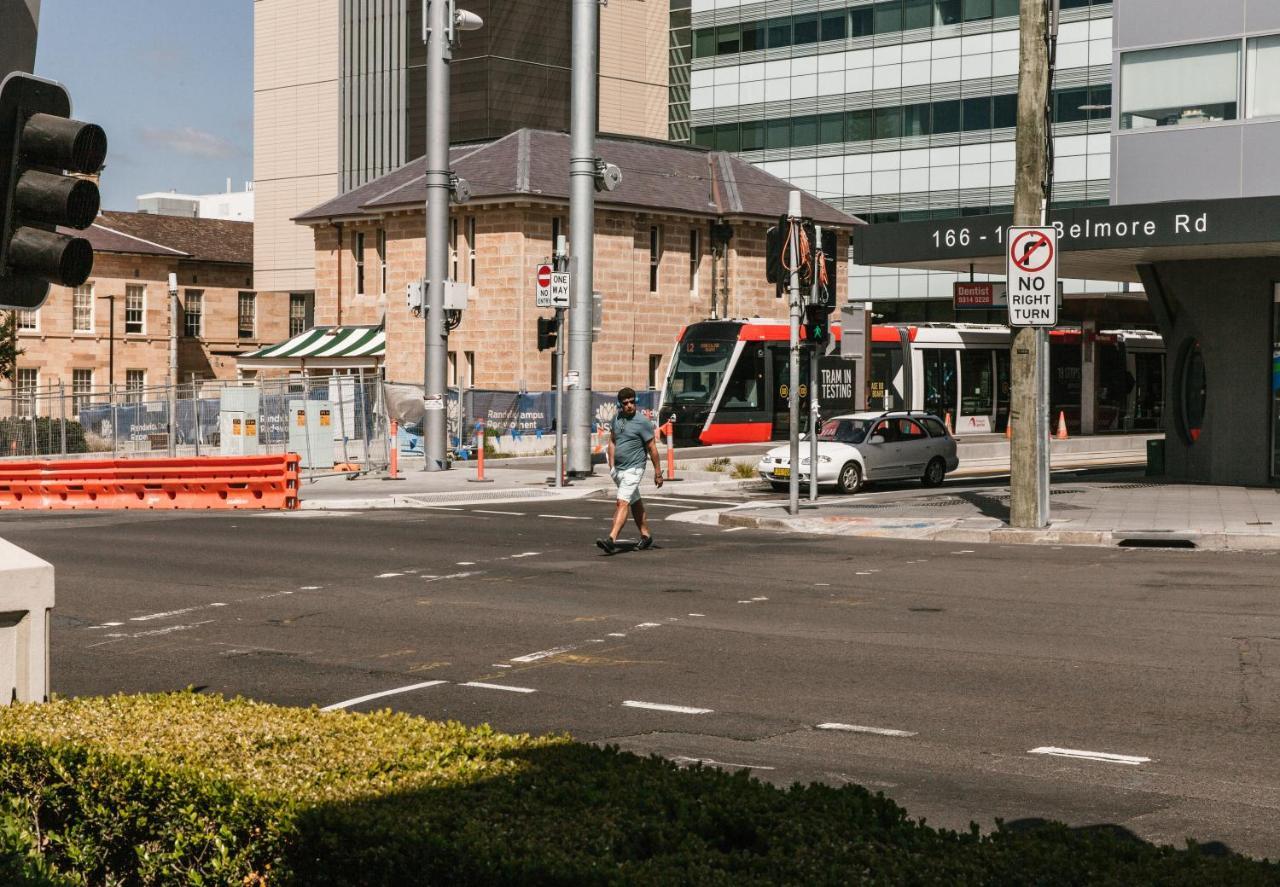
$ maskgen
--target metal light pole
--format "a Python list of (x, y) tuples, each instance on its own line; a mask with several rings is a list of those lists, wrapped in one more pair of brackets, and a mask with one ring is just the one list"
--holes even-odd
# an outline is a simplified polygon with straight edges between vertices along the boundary
[[(801, 220), (801, 192), (792, 190), (789, 195), (788, 218), (789, 223), (788, 242), (790, 265), (789, 290), (789, 388), (788, 395), (789, 417), (789, 513), (795, 515), (799, 513), (799, 478), (800, 448), (799, 441), (800, 407), (799, 387), (800, 383), (800, 355), (799, 332), (801, 305), (799, 265), (800, 263), (798, 237)], [(817, 467), (811, 464), (811, 471)]]
[(597, 172), (595, 141), (597, 126), (597, 68), (598, 0), (572, 0), (572, 84), (571, 107), (570, 204), (571, 306), (569, 313), (569, 365), (576, 374), (576, 385), (569, 390), (569, 474), (575, 478), (591, 475), (592, 366), (594, 196)]
[[(1048, 526), (1049, 516), (1048, 334), (1042, 329), (1023, 327), (1014, 336), (1011, 366), (1012, 389), (1009, 421), (1012, 427), (1010, 488), (1011, 492), (1010, 524), (1015, 527), (1036, 529)], [(1051, 135), (1048, 113), (1051, 33), (1050, 6), (1056, 23), (1057, 0), (1020, 0), (1020, 55), (1013, 225), (1034, 226), (1045, 224), (1051, 171), (1048, 146)]]
[(0, 79), (12, 71), (32, 72), (36, 53), (40, 0), (0, 0)]
[(177, 274), (171, 272), (168, 276), (168, 292), (170, 299), (170, 336), (168, 406), (169, 417), (168, 454), (172, 459), (176, 454), (177, 416), (178, 354), (178, 331), (179, 309)]
[(424, 319), (424, 471), (440, 471), (448, 468), (446, 389), (447, 363), (447, 333), (444, 308), (448, 257), (448, 225), (452, 185), (449, 165), (450, 63), (456, 30), (475, 30), (483, 25), (477, 15), (455, 9), (453, 0), (422, 0), (423, 41), (427, 48), (425, 211), (426, 221), (426, 309)]

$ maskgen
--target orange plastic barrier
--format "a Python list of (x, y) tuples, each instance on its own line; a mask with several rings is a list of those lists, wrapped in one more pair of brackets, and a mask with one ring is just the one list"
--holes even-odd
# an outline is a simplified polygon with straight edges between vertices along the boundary
[(68, 509), (96, 510), (115, 509), (298, 509), (298, 454), (283, 455), (177, 458), (0, 462), (0, 510), (29, 509), (45, 510)]

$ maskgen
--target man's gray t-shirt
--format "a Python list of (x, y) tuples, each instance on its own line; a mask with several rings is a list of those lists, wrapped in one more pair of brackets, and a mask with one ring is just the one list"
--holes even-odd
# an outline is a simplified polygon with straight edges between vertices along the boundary
[(611, 429), (615, 448), (614, 457), (614, 466), (619, 469), (642, 467), (646, 460), (648, 443), (654, 439), (655, 430), (652, 422), (638, 412), (630, 420), (620, 414), (614, 418)]

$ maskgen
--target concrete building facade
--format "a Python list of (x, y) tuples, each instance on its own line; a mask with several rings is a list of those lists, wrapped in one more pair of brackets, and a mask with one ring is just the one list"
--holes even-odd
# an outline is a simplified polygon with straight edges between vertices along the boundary
[(256, 292), (252, 287), (252, 225), (248, 223), (107, 211), (83, 234), (95, 248), (93, 275), (81, 288), (53, 287), (41, 309), (18, 312), (17, 346), (21, 349), (10, 391), (28, 392), (61, 384), (69, 398), (103, 397), (111, 387), (121, 393), (168, 384), (171, 314), (167, 275), (176, 273), (179, 287), (178, 373), (180, 382), (236, 378), (236, 355), (285, 337), (290, 326), (290, 304), (285, 294)]
[[(789, 186), (726, 154), (644, 140), (601, 138), (600, 155), (623, 169), (623, 186), (598, 198), (595, 243), (595, 289), (604, 295), (602, 325), (593, 350), (593, 386), (598, 389), (658, 387), (681, 328), (688, 323), (716, 316), (778, 316), (785, 308), (765, 279), (765, 228), (785, 207)], [(552, 312), (534, 307), (534, 268), (550, 258), (554, 236), (568, 233), (568, 138), (564, 133), (521, 130), (495, 142), (454, 148), (453, 169), (476, 186), (474, 201), (451, 209), (450, 277), (469, 286), (469, 304), (450, 340), (450, 383), (505, 390), (544, 390), (554, 386), (550, 352), (536, 350), (536, 318)], [(405, 284), (421, 275), (424, 259), (422, 162), (415, 162), (300, 216), (314, 233), (317, 276), (316, 323), (322, 325), (386, 324), (386, 375), (389, 381), (422, 384), (424, 322), (405, 306)], [(842, 248), (856, 220), (806, 196), (805, 212), (841, 231)]]

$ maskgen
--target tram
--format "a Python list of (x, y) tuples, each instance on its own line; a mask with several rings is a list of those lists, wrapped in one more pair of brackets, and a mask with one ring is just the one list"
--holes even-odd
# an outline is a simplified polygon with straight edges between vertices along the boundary
[[(672, 419), (677, 445), (761, 442), (788, 438), (789, 325), (779, 320), (709, 320), (687, 326), (678, 337), (660, 397), (661, 420)], [(1001, 325), (958, 324), (878, 325), (872, 327), (868, 409), (920, 409), (951, 418), (956, 434), (1004, 432), (1009, 412), (1011, 330)], [(1093, 385), (1086, 386), (1081, 329), (1058, 329), (1050, 333), (1051, 415), (1064, 414), (1070, 430), (1079, 433), (1085, 391), (1092, 387), (1094, 428), (1098, 431), (1145, 431), (1162, 429), (1165, 355), (1161, 337), (1147, 330), (1098, 331)], [(855, 410), (855, 361), (837, 354), (820, 358), (818, 385), (820, 415), (830, 416)], [(801, 415), (807, 419), (809, 406), (809, 360), (801, 360)], [(839, 341), (842, 329), (836, 323), (831, 333)]]

